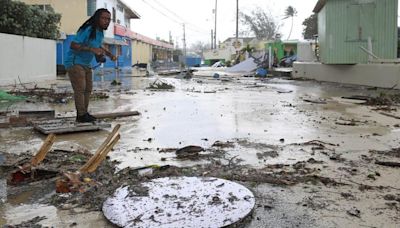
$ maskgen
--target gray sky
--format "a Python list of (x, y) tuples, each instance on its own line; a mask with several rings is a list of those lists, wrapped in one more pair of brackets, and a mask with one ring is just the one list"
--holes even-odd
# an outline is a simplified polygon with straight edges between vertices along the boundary
[[(200, 41), (210, 44), (211, 38), (211, 29), (214, 29), (214, 17), (213, 10), (215, 7), (215, 0), (125, 0), (124, 2), (139, 14), (142, 17), (131, 21), (131, 29), (134, 31), (155, 39), (157, 37), (167, 40), (169, 39), (169, 31), (171, 31), (173, 40), (178, 40), (179, 45), (182, 46), (183, 30), (182, 22), (186, 23), (186, 38), (188, 45)], [(269, 10), (276, 19), (276, 21), (282, 25), (280, 31), (285, 40), (290, 32), (291, 19), (283, 20), (284, 11), (290, 5), (294, 7), (299, 13), (295, 19), (291, 39), (301, 39), (303, 27), (302, 23), (304, 19), (310, 16), (317, 0), (239, 0), (239, 9), (243, 12), (248, 13), (258, 7), (264, 10)], [(226, 38), (235, 36), (236, 28), (236, 0), (218, 0), (217, 13), (217, 40), (223, 42)]]

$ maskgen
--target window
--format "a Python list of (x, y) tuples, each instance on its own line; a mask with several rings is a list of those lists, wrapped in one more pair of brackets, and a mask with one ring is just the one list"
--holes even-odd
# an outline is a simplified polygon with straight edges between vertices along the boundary
[(87, 16), (92, 16), (94, 13), (96, 9), (96, 0), (87, 0)]
[(54, 8), (50, 7), (52, 6), (48, 4), (40, 4), (36, 5), (32, 5), (35, 6), (44, 11), (47, 11)]

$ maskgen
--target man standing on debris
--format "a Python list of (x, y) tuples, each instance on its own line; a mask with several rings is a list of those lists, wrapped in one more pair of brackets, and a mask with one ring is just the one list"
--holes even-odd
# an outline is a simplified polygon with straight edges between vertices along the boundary
[(106, 9), (102, 8), (97, 10), (92, 17), (91, 17), (85, 22), (81, 26), (71, 44), (65, 63), (66, 68), (74, 91), (74, 97), (77, 114), (76, 121), (79, 122), (92, 122), (96, 121), (96, 118), (88, 113), (88, 106), (93, 83), (92, 78), (92, 72), (91, 63), (94, 57), (96, 57), (96, 61), (102, 63), (106, 61), (104, 55), (109, 56), (112, 61), (116, 61), (116, 56), (115, 56), (107, 50), (102, 47), (102, 44), (104, 37), (103, 31), (107, 29), (110, 23), (111, 17), (111, 13)]

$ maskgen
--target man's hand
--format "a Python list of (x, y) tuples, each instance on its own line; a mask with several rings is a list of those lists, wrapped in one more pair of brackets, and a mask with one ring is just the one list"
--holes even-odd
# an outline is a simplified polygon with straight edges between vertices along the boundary
[(116, 61), (117, 60), (117, 56), (114, 56), (111, 52), (106, 49), (107, 48), (102, 47), (102, 49), (107, 56), (113, 61)]

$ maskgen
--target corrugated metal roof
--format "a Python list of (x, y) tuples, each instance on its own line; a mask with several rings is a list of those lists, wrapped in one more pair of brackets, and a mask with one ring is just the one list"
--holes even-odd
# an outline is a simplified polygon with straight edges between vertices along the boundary
[(326, 0), (319, 0), (313, 10), (314, 13), (318, 13), (323, 7), (326, 3), (328, 1)]

